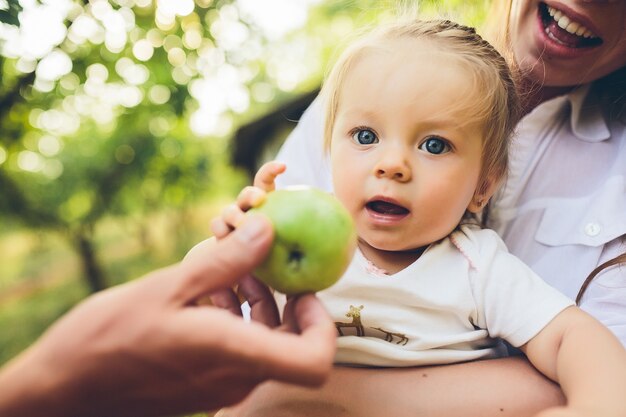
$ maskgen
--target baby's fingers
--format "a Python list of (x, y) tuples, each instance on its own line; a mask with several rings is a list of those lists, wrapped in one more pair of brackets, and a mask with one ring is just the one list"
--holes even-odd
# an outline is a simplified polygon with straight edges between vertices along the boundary
[(238, 225), (242, 224), (245, 218), (245, 212), (236, 204), (231, 204), (225, 208), (220, 216), (211, 221), (211, 231), (218, 240), (224, 237), (234, 230)]
[(228, 206), (224, 209), (219, 217), (213, 219), (210, 224), (211, 231), (216, 238), (220, 239), (226, 236), (236, 228), (244, 219), (246, 211), (261, 204), (265, 199), (267, 193), (258, 187), (247, 186), (239, 194), (235, 203)]
[(286, 166), (284, 163), (277, 161), (270, 161), (272, 162), (265, 163), (259, 170), (255, 176), (254, 181), (254, 185), (268, 192), (275, 190), (275, 178), (286, 170)]
[(212, 233), (218, 240), (223, 238), (229, 234), (233, 229), (226, 223), (222, 217), (217, 217), (212, 219), (210, 224), (210, 228)]
[(259, 206), (265, 200), (267, 193), (262, 189), (258, 187), (246, 186), (240, 193), (237, 198), (236, 203), (241, 210), (246, 211), (253, 207)]

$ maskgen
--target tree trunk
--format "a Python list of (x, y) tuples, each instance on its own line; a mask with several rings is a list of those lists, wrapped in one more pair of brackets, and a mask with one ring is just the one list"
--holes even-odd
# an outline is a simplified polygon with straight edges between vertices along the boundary
[(75, 242), (80, 255), (84, 274), (88, 287), (91, 293), (97, 292), (106, 288), (106, 285), (103, 272), (97, 261), (92, 240), (88, 233), (81, 231), (76, 234)]

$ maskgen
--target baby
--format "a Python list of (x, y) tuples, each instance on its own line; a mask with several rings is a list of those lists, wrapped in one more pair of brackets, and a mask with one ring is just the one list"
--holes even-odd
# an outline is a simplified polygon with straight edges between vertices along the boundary
[[(575, 306), (568, 298), (549, 286), (509, 252), (495, 232), (480, 227), (476, 219), (506, 175), (508, 142), (521, 113), (512, 76), (502, 56), (471, 29), (448, 21), (410, 21), (379, 28), (347, 49), (337, 61), (322, 90), (325, 106), (325, 150), (330, 153), (335, 194), (353, 216), (359, 237), (358, 249), (347, 272), (336, 285), (317, 294), (336, 321), (338, 337), (336, 363), (357, 366), (412, 366), (451, 363), (503, 355), (501, 339), (521, 349), (538, 370), (560, 384), (569, 402), (564, 411), (592, 416), (626, 415), (626, 351), (606, 328)], [(212, 222), (213, 232), (219, 240), (243, 219), (245, 209), (260, 204), (266, 192), (272, 191), (274, 179), (287, 167), (273, 161), (263, 166), (255, 178), (255, 186), (243, 190), (237, 203)]]

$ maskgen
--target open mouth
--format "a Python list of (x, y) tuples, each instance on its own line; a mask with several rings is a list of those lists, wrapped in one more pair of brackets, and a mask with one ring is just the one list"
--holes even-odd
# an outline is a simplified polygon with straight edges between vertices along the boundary
[(571, 48), (585, 48), (594, 47), (603, 43), (602, 39), (593, 33), (593, 31), (586, 27), (580, 22), (576, 21), (573, 17), (566, 15), (564, 11), (558, 9), (550, 6), (544, 3), (539, 3), (539, 11), (544, 30), (546, 34), (550, 39), (558, 44)]
[(406, 208), (388, 201), (380, 200), (374, 200), (367, 203), (366, 207), (370, 212), (381, 215), (388, 216), (400, 216), (402, 217), (407, 215), (411, 212)]

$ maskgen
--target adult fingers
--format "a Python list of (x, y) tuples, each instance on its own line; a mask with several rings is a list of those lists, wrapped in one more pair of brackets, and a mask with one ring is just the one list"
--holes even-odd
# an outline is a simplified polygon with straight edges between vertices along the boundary
[[(220, 351), (240, 364), (246, 364), (249, 374), (260, 380), (274, 379), (297, 384), (313, 386), (321, 384), (331, 372), (335, 350), (336, 330), (333, 323), (317, 299), (312, 295), (300, 296), (294, 305), (294, 311), (301, 329), (301, 334), (284, 332), (277, 329), (271, 329), (262, 324), (254, 322), (246, 323), (230, 315), (219, 314), (210, 308), (184, 309), (179, 312), (175, 331), (195, 337), (193, 344), (205, 352)], [(211, 329), (204, 332), (193, 331), (188, 329)]]
[(306, 294), (289, 301), (293, 304), (293, 313), (300, 331), (300, 336), (289, 333), (283, 333), (285, 338), (282, 349), (278, 351), (265, 351), (269, 362), (274, 364), (267, 368), (271, 378), (287, 382), (308, 385), (319, 385), (324, 381), (331, 371), (336, 347), (336, 329), (327, 312), (314, 294)]
[(275, 178), (286, 170), (286, 166), (284, 163), (277, 161), (271, 161), (264, 164), (259, 170), (255, 176), (254, 181), (254, 186), (258, 187), (268, 192), (275, 190)]
[(276, 327), (280, 325), (280, 318), (278, 309), (274, 297), (268, 287), (251, 276), (243, 278), (240, 282), (238, 289), (239, 294), (243, 296), (248, 302), (250, 306), (250, 316), (253, 321), (260, 322), (271, 328)]
[(296, 311), (297, 301), (300, 298), (296, 296), (294, 297), (287, 297), (286, 304), (284, 305), (282, 323), (282, 329), (288, 331), (292, 333), (300, 333), (301, 330), (299, 325)]
[(237, 296), (232, 289), (222, 289), (224, 290), (219, 290), (212, 293), (209, 296), (212, 305), (229, 311), (235, 315), (242, 316), (241, 305)]
[(196, 252), (189, 260), (178, 266), (176, 271), (179, 275), (177, 282), (177, 288), (172, 297), (178, 302), (187, 304), (201, 296), (219, 289), (228, 288), (251, 272), (255, 267), (261, 263), (268, 253), (273, 237), (273, 231), (271, 223), (265, 216), (259, 215), (247, 216), (245, 221), (235, 230), (224, 238), (211, 245), (202, 246), (203, 253)]
[[(219, 366), (243, 369), (248, 376), (258, 381), (274, 379), (297, 384), (314, 386), (321, 384), (331, 372), (335, 349), (336, 331), (334, 325), (319, 302), (312, 294), (299, 299), (295, 305), (295, 312), (302, 330), (300, 335), (269, 328), (262, 324), (254, 322), (246, 323), (239, 318), (213, 307), (179, 309), (173, 331), (181, 334), (180, 340), (187, 340), (186, 346), (208, 355), (208, 359), (220, 356), (228, 360)], [(197, 329), (208, 329), (199, 333)]]

